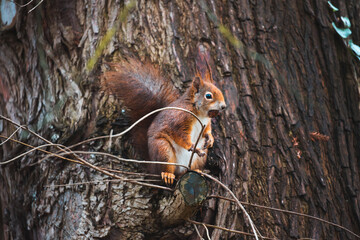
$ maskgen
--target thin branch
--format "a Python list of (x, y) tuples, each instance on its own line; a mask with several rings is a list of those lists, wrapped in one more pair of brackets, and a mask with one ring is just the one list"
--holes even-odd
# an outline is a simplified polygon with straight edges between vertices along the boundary
[(205, 240), (201, 235), (196, 225), (197, 224), (193, 224), (194, 227), (200, 239), (201, 240)]
[[(45, 142), (49, 144), (53, 144), (53, 143), (40, 135), (30, 129), (26, 126), (23, 126), (6, 117), (2, 115), (0, 115), (0, 119), (2, 118), (8, 122), (12, 123), (12, 124), (21, 128), (25, 130), (34, 135)], [(61, 145), (61, 148), (59, 144), (57, 147), (60, 151), (64, 152), (68, 152), (68, 151), (63, 149), (62, 147), (67, 148), (65, 146)], [(77, 157), (76, 155), (75, 157)]]
[(40, 0), (38, 4), (34, 7), (27, 12), (29, 13), (36, 9), (43, 1), (44, 0)]
[(155, 177), (160, 178), (161, 176), (162, 175), (152, 174), (145, 173), (139, 172), (131, 172), (119, 170), (113, 169), (103, 168), (101, 168), (110, 172), (112, 172), (128, 175), (137, 175), (147, 177)]
[[(23, 145), (29, 147), (43, 152), (57, 157), (68, 161), (74, 162), (80, 164), (82, 163), (78, 161), (77, 161), (73, 159), (70, 159), (54, 153), (44, 150), (38, 147), (35, 147), (31, 145), (25, 143), (14, 139), (10, 139), (10, 137), (9, 140)], [(47, 146), (57, 146), (60, 144), (55, 144), (52, 143), (48, 144), (40, 146), (40, 147)], [(11, 162), (15, 159), (11, 159), (5, 162), (1, 162), (0, 165), (3, 165)], [(7, 138), (9, 137), (7, 137), (0, 135), (1, 138)], [(32, 151), (28, 151), (30, 152), (26, 152), (26, 154), (27, 154)], [(16, 157), (14, 158), (16, 158), (15, 160), (18, 158)], [(62, 146), (61, 144), (60, 146)]]
[(206, 126), (204, 124), (203, 125), (199, 119), (199, 121), (201, 126), (201, 130), (199, 135), (194, 145), (194, 150), (192, 151), (188, 166), (190, 169), (191, 167), (191, 166), (194, 154), (195, 154), (197, 146), (203, 133)]
[(111, 152), (112, 140), (113, 133), (113, 129), (112, 128), (110, 132), (109, 145), (108, 152)]
[[(116, 179), (119, 179), (123, 181), (132, 183), (144, 186), (152, 187), (161, 189), (166, 190), (173, 191), (173, 189), (167, 187), (163, 187), (163, 186), (146, 183), (135, 181), (136, 180), (126, 179), (124, 178), (115, 174), (113, 174), (110, 172), (92, 164), (81, 158), (78, 160), (80, 160), (82, 164), (91, 168), (108, 176), (112, 177)], [(88, 153), (92, 154), (90, 152), (86, 152), (84, 153)], [(60, 154), (64, 154), (66, 153), (62, 153)]]
[[(68, 187), (81, 185), (88, 184), (94, 184), (108, 182), (122, 182), (122, 180), (118, 179), (105, 179), (101, 180), (93, 181), (82, 182), (74, 183), (53, 185), (45, 185), (46, 188), (59, 187)], [(145, 179), (127, 179), (130, 180), (142, 181)]]
[[(187, 219), (187, 221), (193, 224), (202, 225), (204, 224), (205, 226), (209, 227), (226, 231), (234, 233), (241, 234), (243, 235), (257, 237), (254, 234), (241, 231), (230, 229), (214, 225), (205, 223), (198, 222), (190, 219)], [(275, 238), (263, 237), (263, 239), (267, 239), (272, 240), (277, 239)]]
[(233, 198), (234, 200), (247, 217), (248, 219), (253, 232), (254, 232), (254, 237), (255, 235), (256, 240), (258, 240), (258, 237), (255, 226), (250, 216), (247, 212), (246, 210), (240, 202), (235, 195), (227, 186), (217, 179), (210, 175), (205, 173), (201, 173), (201, 174), (214, 181), (224, 188), (227, 192), (228, 191)]
[(146, 183), (144, 183), (136, 181), (130, 179), (126, 179), (122, 177), (111, 173), (88, 162), (84, 160), (83, 159), (82, 163), (87, 166), (104, 174), (117, 179), (121, 179), (120, 180), (132, 183), (145, 186), (157, 188), (165, 190), (173, 191), (173, 189), (167, 187), (163, 187), (163, 186)]
[(48, 188), (57, 187), (64, 187), (75, 186), (87, 184), (93, 184), (107, 182), (119, 182), (122, 180), (116, 179), (102, 179), (104, 180), (91, 181), (75, 183), (65, 184), (46, 185), (44, 187)]
[(0, 115), (0, 119), (1, 118), (13, 124), (14, 125), (15, 125), (31, 133), (39, 138), (45, 142), (50, 143), (48, 144), (52, 143), (38, 134), (29, 129), (27, 126), (23, 126), (6, 117), (2, 115)]
[(0, 143), (0, 146), (4, 144), (16, 134), (21, 128), (22, 127), (18, 127), (8, 138), (7, 137), (5, 141), (4, 139), (4, 141)]
[(211, 239), (208, 228), (207, 227), (204, 222), (203, 224), (202, 222), (202, 225), (205, 229), (208, 239), (211, 240)]
[(12, 0), (8, 0), (14, 3), (21, 8), (25, 7), (31, 3), (34, 1), (32, 0), (31, 0), (25, 4), (22, 5)]
[(76, 153), (77, 154), (90, 154), (107, 156), (115, 159), (121, 162), (129, 162), (143, 164), (153, 164), (166, 165), (170, 165), (183, 167), (187, 169), (190, 169), (186, 166), (181, 164), (175, 163), (163, 162), (155, 161), (137, 160), (133, 159), (129, 159), (118, 157), (112, 154), (103, 152), (98, 152), (80, 151), (71, 151), (71, 153), (62, 153), (58, 155), (64, 155)]
[[(37, 147), (30, 146), (33, 147), (34, 148), (30, 150), (19, 155), (18, 155), (15, 157), (7, 161), (1, 162), (0, 161), (0, 165), (4, 165), (12, 162), (28, 154), (37, 150), (41, 150), (41, 148), (52, 146), (56, 146), (58, 144), (43, 144), (45, 145), (41, 145)], [(67, 159), (65, 160), (69, 160), (71, 161), (73, 160)], [(9, 140), (13, 140), (15, 139), (11, 139)], [(2, 136), (0, 136), (0, 137), (4, 137)], [(31, 145), (27, 145), (29, 146)], [(50, 151), (49, 153), (51, 153)]]
[[(332, 226), (337, 227), (347, 232), (360, 239), (360, 235), (359, 235), (344, 227), (340, 225), (326, 220), (321, 218), (310, 215), (292, 211), (288, 210), (285, 210), (271, 207), (255, 204), (241, 201), (242, 204), (254, 207), (270, 210), (284, 213), (306, 217), (312, 219), (328, 224)], [(233, 202), (237, 202), (235, 200), (228, 198), (220, 196), (215, 195), (211, 195), (206, 198), (217, 198)]]
[[(108, 176), (112, 177), (116, 179), (120, 179), (120, 180), (136, 184), (144, 186), (152, 187), (161, 189), (166, 190), (173, 191), (173, 189), (167, 187), (163, 187), (163, 186), (146, 183), (135, 181), (130, 179), (126, 179), (122, 177), (115, 174), (113, 174), (110, 172), (94, 165), (81, 158), (78, 160), (80, 160), (82, 164), (91, 168)], [(90, 152), (85, 152), (88, 153)]]

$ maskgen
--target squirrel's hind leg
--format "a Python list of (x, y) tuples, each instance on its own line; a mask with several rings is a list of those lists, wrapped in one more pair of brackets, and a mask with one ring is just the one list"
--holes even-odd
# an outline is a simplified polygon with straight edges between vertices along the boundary
[[(176, 156), (174, 148), (166, 138), (158, 138), (149, 140), (149, 154), (152, 161), (158, 161), (170, 163), (176, 163)], [(175, 178), (175, 174), (176, 166), (174, 165), (164, 165), (156, 164), (155, 169), (157, 169), (157, 173), (161, 172), (161, 176), (165, 183), (168, 184), (173, 184)]]

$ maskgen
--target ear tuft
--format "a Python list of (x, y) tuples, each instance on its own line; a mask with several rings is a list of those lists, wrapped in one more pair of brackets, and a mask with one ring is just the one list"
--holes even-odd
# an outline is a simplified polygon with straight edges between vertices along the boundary
[(203, 79), (202, 81), (201, 77), (197, 76), (195, 76), (193, 82), (193, 86), (196, 90), (196, 93), (198, 93), (200, 89), (203, 85)]

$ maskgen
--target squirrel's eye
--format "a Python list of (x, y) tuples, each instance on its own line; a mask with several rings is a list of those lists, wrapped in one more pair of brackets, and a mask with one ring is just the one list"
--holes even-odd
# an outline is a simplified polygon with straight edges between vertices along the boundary
[(212, 94), (209, 92), (208, 92), (205, 94), (205, 98), (209, 100), (213, 98)]

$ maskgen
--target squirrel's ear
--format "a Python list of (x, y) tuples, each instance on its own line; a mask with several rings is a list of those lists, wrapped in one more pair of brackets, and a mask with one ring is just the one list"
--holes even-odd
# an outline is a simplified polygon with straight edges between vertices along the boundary
[(195, 76), (194, 80), (193, 81), (193, 87), (195, 88), (196, 92), (197, 93), (198, 93), (200, 89), (203, 85), (203, 81), (199, 76)]

